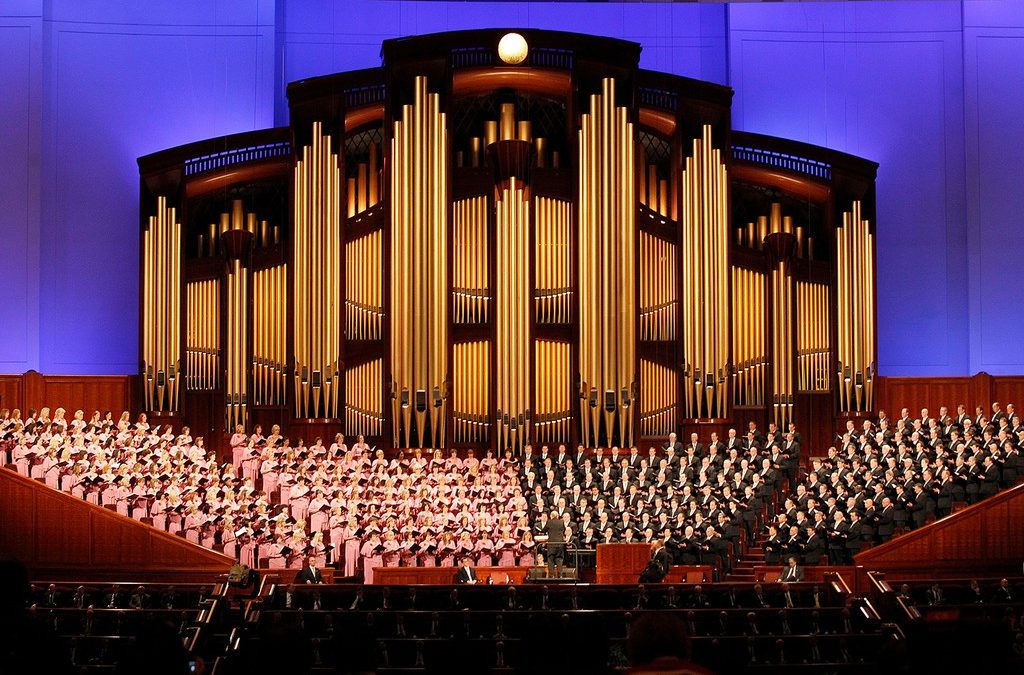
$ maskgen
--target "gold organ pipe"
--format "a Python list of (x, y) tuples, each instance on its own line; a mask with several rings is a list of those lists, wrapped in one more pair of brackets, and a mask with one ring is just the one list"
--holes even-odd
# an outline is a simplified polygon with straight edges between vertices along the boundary
[[(392, 269), (392, 306), (394, 313), (391, 335), (393, 412), (394, 416), (394, 443), (401, 446), (438, 447), (443, 445), (447, 379), (445, 349), (447, 342), (447, 274), (444, 244), (447, 234), (447, 140), (445, 116), (438, 108), (438, 95), (428, 93), (426, 78), (416, 77), (414, 104), (403, 106), (401, 116), (396, 120), (392, 143)], [(435, 406), (435, 391), (440, 393), (439, 405)], [(412, 436), (414, 414), (416, 437)]]
[(368, 185), (368, 206), (375, 206), (379, 201), (379, 186), (380, 176), (378, 162), (378, 157), (379, 149), (376, 142), (371, 142), (369, 148)]

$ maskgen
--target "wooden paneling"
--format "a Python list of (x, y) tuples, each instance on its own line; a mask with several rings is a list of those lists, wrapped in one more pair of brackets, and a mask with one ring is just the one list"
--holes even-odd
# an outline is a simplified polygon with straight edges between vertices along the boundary
[(623, 544), (598, 544), (596, 558), (597, 562), (596, 579), (598, 584), (636, 583), (641, 573), (651, 558), (651, 545), (646, 543), (636, 544), (621, 543)]
[(69, 420), (77, 409), (84, 410), (87, 419), (95, 409), (101, 412), (111, 411), (116, 418), (124, 410), (134, 411), (136, 407), (132, 405), (132, 376), (93, 376), (43, 375), (34, 371), (29, 371), (21, 375), (0, 375), (0, 408), (20, 408), (24, 416), (28, 409), (39, 409), (45, 406), (54, 409), (58, 407), (65, 407)]
[(966, 404), (968, 414), (973, 416), (975, 406), (982, 406), (987, 414), (991, 414), (991, 402), (999, 401), (1004, 407), (1008, 403), (1014, 403), (1019, 409), (1024, 403), (1024, 376), (992, 376), (986, 373), (979, 373), (969, 377), (880, 377), (877, 395), (878, 409), (884, 409), (892, 420), (898, 419), (901, 407), (909, 407), (912, 417), (918, 417), (922, 408), (928, 408), (931, 416), (937, 416), (940, 406), (948, 406), (950, 415), (955, 415), (957, 404)]
[[(374, 568), (373, 585), (412, 585), (417, 584), (440, 585), (454, 584), (458, 569), (454, 567), (386, 567), (382, 568)], [(520, 584), (524, 582), (528, 572), (532, 568), (526, 567), (473, 567), (480, 583), (486, 584), (489, 577), (493, 577), (494, 585), (506, 585), (506, 575), (510, 584)]]
[[(34, 578), (114, 578), (118, 577), (176, 579), (198, 575), (207, 578), (226, 572), (234, 561), (230, 558), (116, 513), (55, 490), (6, 469), (0, 469), (0, 559), (13, 558), (21, 560)], [(177, 569), (185, 576), (174, 576)]]
[(1024, 484), (1020, 484), (981, 502), (933, 523), (858, 554), (855, 559), (856, 565), (870, 571), (898, 572), (903, 576), (918, 574), (922, 576), (978, 576), (984, 573), (990, 574), (1019, 573), (1024, 554), (1024, 528), (1020, 527), (1024, 519)]

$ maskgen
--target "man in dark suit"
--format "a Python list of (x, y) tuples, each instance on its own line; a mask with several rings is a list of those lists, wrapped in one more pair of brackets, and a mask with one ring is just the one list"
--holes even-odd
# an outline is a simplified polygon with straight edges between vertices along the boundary
[(324, 583), (321, 571), (315, 565), (315, 559), (312, 555), (306, 558), (306, 563), (296, 577), (296, 583), (309, 584), (322, 584)]
[(478, 580), (473, 567), (469, 556), (464, 556), (462, 559), (462, 563), (457, 571), (456, 582), (460, 584), (477, 584)]
[(798, 565), (797, 557), (791, 555), (788, 559), (788, 565), (781, 572), (778, 579), (779, 582), (796, 582), (803, 581), (804, 577), (804, 569)]
[(559, 518), (552, 514), (546, 526), (547, 542), (547, 559), (549, 576), (559, 577), (561, 573), (561, 567), (564, 560), (566, 531), (564, 522)]
[(806, 526), (807, 538), (804, 545), (804, 562), (809, 565), (820, 564), (827, 551), (824, 538), (818, 533), (813, 525)]

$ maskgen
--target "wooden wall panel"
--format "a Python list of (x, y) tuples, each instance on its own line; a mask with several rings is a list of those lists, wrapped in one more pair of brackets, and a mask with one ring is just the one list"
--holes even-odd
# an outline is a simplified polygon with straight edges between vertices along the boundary
[(20, 407), (22, 399), (22, 377), (19, 375), (0, 375), (0, 408), (6, 408), (11, 409)]
[(931, 415), (936, 416), (941, 405), (948, 406), (951, 415), (956, 415), (956, 405), (963, 403), (968, 406), (968, 414), (973, 415), (975, 406), (981, 405), (989, 415), (992, 402), (998, 401), (1004, 405), (1014, 403), (1019, 411), (1024, 403), (1024, 376), (991, 376), (984, 372), (968, 377), (881, 377), (877, 394), (877, 408), (885, 410), (891, 419), (898, 419), (901, 407), (909, 408), (913, 417), (919, 416), (921, 408), (927, 407)]
[(1024, 483), (1018, 485), (957, 513), (868, 550), (856, 556), (855, 563), (868, 571), (898, 572), (902, 574), (918, 572), (935, 576), (979, 576), (984, 573), (999, 574), (1012, 570), (1019, 572), (1024, 555), (1024, 530), (1019, 524), (1024, 521)]
[(16, 558), (25, 563), (34, 578), (143, 578), (182, 579), (205, 575), (207, 579), (226, 572), (232, 563), (232, 559), (108, 510), (49, 488), (6, 469), (0, 471), (0, 558)]
[(32, 370), (21, 375), (0, 375), (0, 408), (19, 408), (24, 415), (29, 408), (38, 409), (45, 406), (50, 407), (51, 411), (57, 407), (65, 407), (69, 419), (77, 409), (82, 409), (88, 417), (95, 410), (113, 412), (115, 419), (124, 410), (135, 411), (137, 407), (133, 405), (132, 392), (132, 381), (135, 376), (89, 376), (43, 375)]

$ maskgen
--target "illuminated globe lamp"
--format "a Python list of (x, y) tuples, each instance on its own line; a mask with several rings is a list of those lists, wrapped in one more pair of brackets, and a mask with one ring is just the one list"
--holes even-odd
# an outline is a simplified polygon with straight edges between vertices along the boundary
[(498, 54), (502, 61), (511, 65), (517, 65), (525, 61), (528, 54), (528, 45), (524, 37), (517, 33), (512, 32), (504, 35), (499, 42), (498, 47)]

